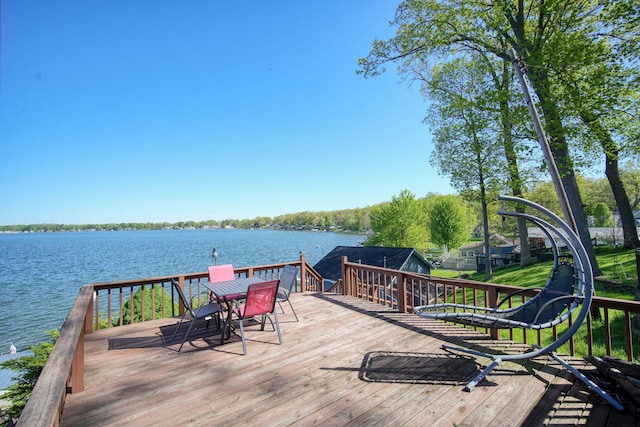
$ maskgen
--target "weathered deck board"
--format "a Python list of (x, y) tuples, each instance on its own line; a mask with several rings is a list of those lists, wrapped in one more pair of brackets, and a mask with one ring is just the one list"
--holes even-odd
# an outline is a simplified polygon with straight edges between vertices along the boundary
[(61, 422), (61, 426), (142, 425), (238, 425), (252, 423), (273, 426), (304, 425), (443, 425), (508, 425), (575, 424), (620, 425), (638, 424), (634, 416), (614, 410), (589, 393), (555, 362), (541, 359), (529, 363), (536, 375), (530, 374), (521, 364), (503, 363), (471, 392), (464, 392), (463, 387), (487, 361), (453, 354), (441, 348), (443, 341), (458, 342), (463, 339), (481, 345), (494, 344), (483, 335), (451, 325), (393, 312), (381, 306), (353, 298), (333, 295), (294, 294), (292, 300), (301, 322), (296, 322), (289, 311), (280, 316), (284, 345), (277, 345), (277, 335), (268, 328), (263, 333), (255, 324), (247, 328), (248, 356), (243, 356), (239, 336), (220, 347), (220, 331), (197, 329), (178, 354), (179, 340), (169, 341), (175, 329), (176, 319), (166, 319), (100, 331), (85, 337), (86, 362), (85, 392), (68, 395)]

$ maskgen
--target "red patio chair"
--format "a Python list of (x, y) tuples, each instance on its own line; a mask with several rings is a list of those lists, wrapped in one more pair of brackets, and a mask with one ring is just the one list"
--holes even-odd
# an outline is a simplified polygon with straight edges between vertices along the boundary
[[(251, 284), (248, 289), (245, 302), (242, 306), (236, 301), (236, 307), (232, 312), (238, 317), (239, 321), (243, 350), (243, 356), (247, 353), (243, 321), (257, 316), (261, 316), (261, 330), (263, 330), (267, 319), (271, 322), (274, 329), (278, 335), (279, 344), (282, 344), (282, 339), (275, 307), (278, 288), (279, 280), (275, 280), (267, 282)], [(271, 315), (273, 315), (275, 322), (271, 319)]]
[[(235, 273), (232, 264), (223, 264), (221, 265), (209, 266), (208, 268), (209, 282), (211, 283), (235, 280)], [(244, 299), (244, 294), (236, 294), (227, 296), (226, 301), (215, 301), (219, 303), (224, 302), (230, 303), (231, 300), (240, 299)]]

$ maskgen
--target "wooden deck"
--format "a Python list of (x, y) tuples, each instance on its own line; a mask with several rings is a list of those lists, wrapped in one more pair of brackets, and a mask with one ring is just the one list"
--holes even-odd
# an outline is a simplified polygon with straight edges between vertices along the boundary
[(451, 354), (441, 349), (441, 343), (463, 339), (490, 348), (506, 344), (489, 341), (486, 336), (451, 325), (390, 311), (384, 307), (350, 297), (324, 294), (293, 294), (292, 300), (301, 322), (296, 322), (287, 305), (280, 319), (284, 344), (277, 346), (277, 335), (268, 328), (263, 332), (256, 326), (247, 327), (248, 355), (243, 357), (239, 336), (224, 345), (219, 345), (219, 332), (199, 328), (178, 354), (179, 342), (169, 341), (177, 323), (175, 319), (166, 319), (99, 331), (85, 337), (85, 391), (67, 396), (60, 426), (150, 425), (200, 425), (333, 426), (466, 425), (470, 426), (561, 425), (638, 425), (638, 419), (628, 411), (618, 412), (591, 393), (569, 373), (554, 361), (544, 358), (523, 364), (503, 363), (471, 392), (463, 392), (463, 387), (488, 361)]

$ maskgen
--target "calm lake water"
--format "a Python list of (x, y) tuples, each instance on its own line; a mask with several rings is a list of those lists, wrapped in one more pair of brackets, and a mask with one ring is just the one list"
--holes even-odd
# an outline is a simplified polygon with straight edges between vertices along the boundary
[(237, 267), (294, 261), (299, 260), (299, 252), (305, 252), (307, 262), (312, 266), (337, 245), (354, 246), (364, 240), (364, 236), (335, 233), (291, 231), (210, 229), (206, 230), (170, 230), (14, 234), (0, 234), (0, 352), (6, 353), (13, 342), (19, 350), (49, 338), (44, 331), (60, 328), (83, 284), (198, 272), (206, 271), (207, 266), (213, 264), (211, 253), (213, 248), (217, 248), (219, 264), (230, 263)]

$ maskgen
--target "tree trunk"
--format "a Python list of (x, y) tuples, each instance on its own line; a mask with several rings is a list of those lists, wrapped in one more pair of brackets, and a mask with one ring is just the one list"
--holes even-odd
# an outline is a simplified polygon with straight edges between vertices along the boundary
[(623, 185), (619, 172), (617, 156), (613, 157), (606, 154), (606, 167), (605, 172), (613, 193), (620, 216), (623, 230), (624, 249), (634, 249), (640, 247), (640, 242), (637, 231), (636, 222), (630, 202)]
[[(601, 139), (601, 143), (605, 152), (606, 160), (605, 173), (613, 193), (619, 213), (623, 230), (623, 249), (634, 249), (640, 247), (640, 242), (637, 231), (636, 222), (630, 202), (621, 179), (618, 164), (618, 150), (608, 133), (602, 136), (605, 140)], [(607, 146), (616, 148), (615, 150), (607, 149)]]
[(605, 173), (612, 191), (619, 212), (623, 231), (623, 249), (634, 249), (640, 247), (635, 218), (633, 214), (633, 210), (629, 199), (620, 176), (619, 167), (619, 148), (612, 138), (610, 132), (606, 130), (592, 113), (581, 109), (580, 114), (581, 119), (593, 135), (595, 135), (599, 141), (605, 155), (606, 160), (605, 167)]
[[(508, 86), (511, 75), (508, 70), (511, 70), (511, 62), (504, 60), (503, 74), (502, 81), (507, 86), (503, 86), (500, 82), (496, 81), (496, 86), (501, 88), (499, 101), (501, 114), (503, 145), (504, 150), (509, 172), (509, 184), (511, 188), (513, 196), (519, 197), (523, 197), (522, 185), (523, 183), (519, 173), (518, 162), (513, 140), (512, 126), (513, 128), (512, 112), (508, 101), (511, 96), (510, 91), (503, 88)], [(527, 221), (521, 218), (517, 218), (520, 243), (520, 266), (524, 267), (531, 264), (531, 253), (528, 241)], [(517, 204), (516, 209), (517, 212), (524, 212), (524, 208)]]
[(565, 133), (557, 106), (550, 90), (548, 77), (545, 70), (534, 69), (530, 73), (530, 81), (540, 101), (546, 126), (546, 131), (549, 137), (549, 144), (552, 154), (561, 177), (562, 184), (567, 195), (569, 206), (574, 218), (577, 233), (588, 255), (593, 271), (594, 276), (601, 276), (601, 271), (598, 264), (588, 228), (586, 217), (569, 153)]
[(487, 204), (485, 195), (483, 193), (481, 205), (482, 203), (483, 227), (484, 242), (485, 254), (485, 280), (489, 280), (493, 278), (491, 258), (491, 252), (488, 219)]
[[(589, 233), (586, 218), (573, 169), (569, 155), (565, 132), (554, 96), (551, 92), (547, 69), (540, 62), (544, 41), (539, 33), (531, 34), (532, 39), (528, 41), (525, 26), (526, 13), (525, 8), (525, 2), (518, 0), (516, 14), (507, 13), (512, 31), (515, 38), (512, 42), (513, 47), (518, 51), (525, 63), (538, 65), (530, 68), (528, 74), (531, 85), (540, 102), (551, 151), (561, 177), (562, 184), (567, 195), (569, 207), (573, 214), (577, 233), (584, 245), (595, 275), (601, 275)], [(547, 17), (543, 12), (538, 16), (540, 26)]]
[(489, 234), (488, 213), (487, 204), (486, 189), (484, 177), (483, 164), (481, 159), (479, 145), (474, 138), (474, 147), (475, 147), (478, 170), (480, 194), (480, 198), (482, 210), (483, 224), (484, 247), (485, 255), (485, 280), (489, 281), (493, 277), (491, 261), (491, 255)]
[[(523, 267), (531, 265), (532, 262), (531, 257), (531, 250), (528, 239), (528, 234), (527, 221), (522, 218), (518, 218), (518, 230), (520, 242), (520, 266)], [(516, 208), (516, 211), (525, 210), (520, 208)]]

